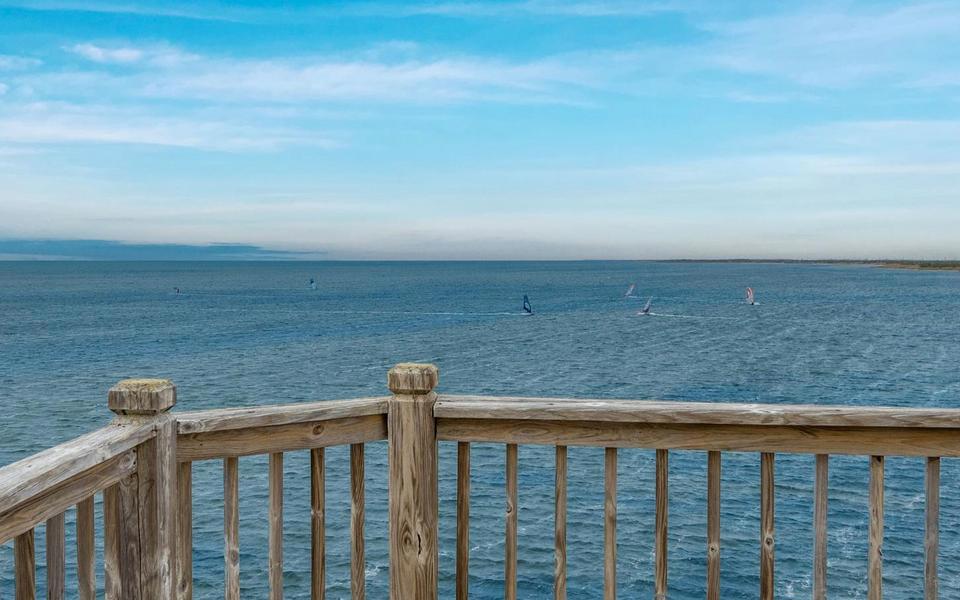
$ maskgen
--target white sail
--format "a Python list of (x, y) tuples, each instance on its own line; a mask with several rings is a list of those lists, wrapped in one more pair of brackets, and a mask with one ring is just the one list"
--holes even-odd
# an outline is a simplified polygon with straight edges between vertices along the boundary
[(628, 288), (624, 296), (625, 297), (633, 297), (637, 294), (635, 294), (636, 288), (636, 284), (632, 283)]
[(755, 296), (754, 291), (752, 287), (748, 287), (746, 290), (746, 302), (751, 305), (755, 304)]

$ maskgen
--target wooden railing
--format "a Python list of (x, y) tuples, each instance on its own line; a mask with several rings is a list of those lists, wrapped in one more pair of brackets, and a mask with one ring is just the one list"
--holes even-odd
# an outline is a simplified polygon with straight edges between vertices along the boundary
[(350, 541), (352, 598), (364, 598), (364, 443), (387, 439), (388, 456), (390, 595), (392, 599), (436, 599), (438, 586), (438, 442), (457, 443), (456, 598), (469, 597), (470, 457), (472, 442), (505, 444), (504, 598), (517, 598), (518, 472), (521, 443), (555, 446), (555, 536), (554, 597), (567, 598), (567, 459), (569, 446), (604, 447), (604, 598), (617, 597), (617, 462), (622, 448), (655, 450), (654, 594), (657, 600), (668, 598), (669, 462), (673, 451), (706, 451), (706, 598), (719, 600), (721, 559), (720, 518), (722, 452), (760, 453), (759, 598), (774, 598), (776, 453), (814, 454), (812, 590), (814, 600), (826, 599), (828, 476), (830, 454), (869, 455), (868, 599), (882, 598), (884, 456), (926, 456), (926, 493), (924, 598), (938, 598), (939, 498), (940, 457), (960, 456), (960, 410), (688, 403), (669, 402), (436, 396), (437, 370), (431, 365), (403, 364), (388, 372), (389, 397), (171, 414), (176, 388), (162, 380), (129, 380), (110, 390), (109, 405), (119, 416), (109, 427), (0, 469), (0, 543), (14, 537), (17, 599), (35, 597), (33, 527), (46, 521), (48, 598), (64, 597), (64, 511), (77, 504), (77, 558), (80, 599), (94, 598), (93, 494), (103, 492), (106, 597), (192, 599), (192, 462), (217, 459), (223, 462), (225, 599), (240, 598), (238, 457), (269, 455), (268, 581), (271, 599), (283, 598), (283, 453), (306, 449), (310, 454), (311, 526), (311, 598), (325, 596), (325, 447), (350, 445), (351, 500)]

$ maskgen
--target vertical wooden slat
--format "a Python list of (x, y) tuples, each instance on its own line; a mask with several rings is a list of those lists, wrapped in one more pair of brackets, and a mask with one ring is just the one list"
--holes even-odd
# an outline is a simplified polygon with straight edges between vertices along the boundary
[(457, 458), (457, 517), (456, 538), (457, 542), (456, 555), (456, 588), (455, 592), (457, 600), (467, 600), (469, 593), (469, 550), (470, 510), (470, 444), (465, 442), (459, 442)]
[(556, 446), (555, 498), (555, 558), (554, 581), (554, 594), (555, 600), (566, 600), (567, 594), (567, 558), (566, 539), (567, 517), (567, 446)]
[(14, 547), (15, 569), (15, 600), (36, 600), (35, 561), (34, 530), (32, 529), (15, 537)]
[(668, 550), (668, 491), (669, 469), (669, 452), (665, 449), (657, 449), (656, 453), (655, 532), (655, 600), (666, 600), (667, 594)]
[(605, 465), (604, 488), (605, 492), (604, 513), (604, 600), (616, 600), (616, 562), (617, 554), (616, 531), (617, 503), (617, 448), (605, 448)]
[(709, 451), (707, 458), (708, 467), (707, 473), (707, 600), (720, 600), (720, 531), (721, 469), (721, 453), (717, 451)]
[(926, 478), (925, 483), (926, 495), (925, 534), (925, 600), (938, 600), (938, 572), (939, 530), (940, 480), (940, 457), (929, 457), (926, 463)]
[(96, 587), (95, 570), (95, 505), (94, 500), (92, 496), (78, 503), (76, 510), (77, 573), (78, 577), (78, 600), (95, 600)]
[(829, 455), (819, 454), (815, 458), (814, 513), (814, 548), (813, 571), (813, 587), (812, 594), (813, 600), (826, 600), (827, 543), (828, 488), (829, 462)]
[(351, 546), (352, 550), (351, 559), (351, 591), (353, 600), (363, 600), (365, 596), (365, 540), (364, 536), (365, 512), (364, 444), (352, 444), (350, 449), (351, 465)]
[(774, 600), (774, 536), (775, 510), (774, 495), (775, 455), (771, 453), (761, 453), (761, 544), (760, 567), (760, 600)]
[(311, 449), (311, 600), (323, 600), (325, 596), (325, 452), (323, 448)]
[(192, 600), (193, 590), (192, 555), (193, 548), (192, 539), (192, 462), (183, 462), (178, 465), (178, 508), (178, 532), (176, 542), (178, 546), (176, 557), (177, 567), (176, 582), (177, 600)]
[(224, 499), (224, 573), (225, 582), (224, 593), (225, 600), (240, 600), (240, 588), (239, 577), (240, 573), (239, 556), (239, 490), (238, 486), (239, 468), (238, 457), (225, 457), (223, 465)]
[(114, 484), (103, 491), (102, 504), (104, 535), (103, 551), (104, 555), (104, 590), (106, 600), (120, 600), (122, 596), (120, 565), (120, 520), (119, 497), (119, 484)]
[(283, 596), (283, 453), (271, 453), (269, 457), (269, 503), (268, 560), (269, 596), (270, 600), (282, 600)]
[(869, 503), (870, 507), (869, 528), (868, 583), (868, 600), (882, 600), (882, 562), (883, 554), (882, 545), (883, 541), (884, 495), (884, 456), (870, 456), (870, 472)]
[(516, 600), (517, 594), (517, 519), (518, 485), (517, 481), (518, 469), (518, 446), (514, 444), (506, 444), (506, 519), (505, 546), (504, 587), (504, 600)]
[(46, 542), (47, 584), (47, 600), (63, 600), (65, 591), (65, 515), (62, 513), (47, 520), (45, 531)]
[(136, 600), (141, 598), (141, 581), (140, 528), (138, 501), (138, 483), (136, 474), (133, 474), (104, 490), (103, 495), (105, 593), (107, 600)]

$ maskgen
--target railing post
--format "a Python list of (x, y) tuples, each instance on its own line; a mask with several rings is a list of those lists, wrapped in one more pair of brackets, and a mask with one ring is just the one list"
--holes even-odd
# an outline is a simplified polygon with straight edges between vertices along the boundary
[(394, 395), (389, 404), (388, 419), (390, 575), (390, 600), (436, 600), (438, 575), (438, 487), (436, 426), (433, 411), (437, 396), (434, 390), (438, 382), (438, 368), (428, 364), (398, 364), (388, 372), (388, 386)]
[[(176, 420), (167, 412), (176, 404), (176, 387), (171, 381), (162, 379), (130, 379), (121, 381), (108, 391), (108, 405), (121, 421), (150, 422), (155, 424), (156, 436), (136, 447), (137, 470), (128, 485), (121, 483), (115, 492), (121, 496), (116, 511), (106, 517), (118, 521), (106, 529), (119, 535), (119, 575), (125, 600), (127, 594), (138, 593), (141, 600), (173, 600), (175, 596), (175, 537), (177, 529), (177, 503)], [(123, 562), (138, 559), (140, 564), (126, 566)], [(124, 552), (132, 545), (137, 545), (136, 552)]]

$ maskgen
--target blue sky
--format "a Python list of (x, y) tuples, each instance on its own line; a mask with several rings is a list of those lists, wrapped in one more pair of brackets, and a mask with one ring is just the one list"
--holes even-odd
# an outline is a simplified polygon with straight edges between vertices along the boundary
[(236, 244), (335, 258), (496, 258), (899, 257), (960, 258), (960, 2), (756, 2), (571, 0), (503, 0), (487, 2), (284, 2), (279, 9), (262, 2), (144, 2), (140, 0), (0, 0), (0, 240), (107, 240), (144, 244)]

